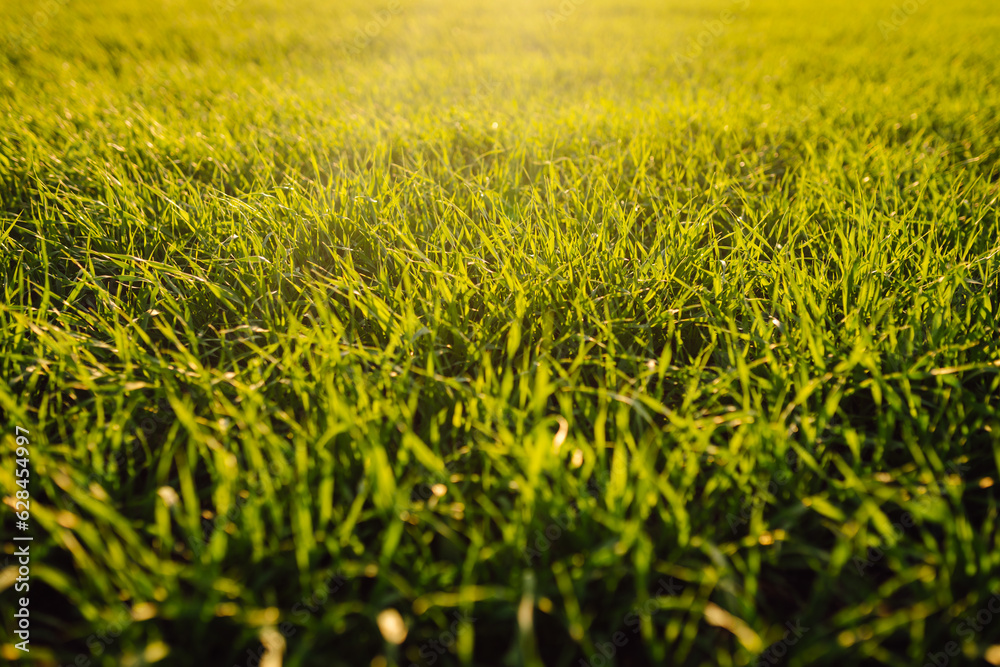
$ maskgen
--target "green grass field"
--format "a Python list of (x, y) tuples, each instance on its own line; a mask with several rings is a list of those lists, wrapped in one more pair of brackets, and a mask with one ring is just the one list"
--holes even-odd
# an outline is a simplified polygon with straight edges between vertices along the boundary
[[(4, 259), (0, 330), (0, 490), (5, 499), (0, 558), (0, 662), (85, 667), (144, 665), (267, 667), (910, 665), (1000, 664), (1000, 183), (1000, 5), (984, 0), (813, 3), (806, 0), (345, 0), (0, 1), (0, 243)], [(30, 591), (20, 590), (17, 536), (30, 536)], [(30, 654), (13, 614), (29, 596)], [(31, 501), (26, 531), (16, 523), (17, 499)]]

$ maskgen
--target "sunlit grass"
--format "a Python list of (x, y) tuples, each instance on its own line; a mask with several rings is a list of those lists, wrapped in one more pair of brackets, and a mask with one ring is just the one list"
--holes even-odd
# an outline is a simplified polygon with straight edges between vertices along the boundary
[[(996, 487), (1000, 462), (1000, 94), (995, 81), (1000, 13), (987, 2), (921, 3), (913, 13), (852, 1), (818, 10), (804, 0), (458, 3), (174, 2), (108, 1), (43, 5), (46, 21), (7, 1), (0, 41), (0, 237), (6, 259), (0, 319), (1, 488), (14, 495), (14, 426), (32, 431), (32, 659), (68, 665), (81, 653), (94, 664), (248, 664), (248, 651), (293, 665), (577, 665), (614, 646), (618, 665), (747, 665), (762, 656), (792, 664), (922, 664), (954, 640), (967, 663), (996, 654), (1000, 623), (959, 630), (1000, 588)], [(20, 657), (5, 623), (0, 658)]]

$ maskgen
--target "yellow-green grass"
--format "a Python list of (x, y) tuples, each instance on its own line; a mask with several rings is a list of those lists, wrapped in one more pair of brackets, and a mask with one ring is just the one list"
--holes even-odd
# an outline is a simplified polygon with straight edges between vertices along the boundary
[[(342, 2), (81, 0), (5, 3), (0, 31), (0, 231), (4, 277), (0, 319), (0, 489), (14, 504), (17, 426), (30, 431), (31, 655), (17, 651), (12, 614), (4, 612), (0, 659), (49, 664), (249, 665), (261, 654), (287, 665), (751, 665), (972, 664), (999, 656), (1000, 618), (974, 620), (1000, 586), (996, 484), (1000, 477), (1000, 152), (1000, 7), (985, 0), (815, 3), (804, 0), (567, 0)], [(14, 609), (14, 510), (4, 508), (2, 609)]]

